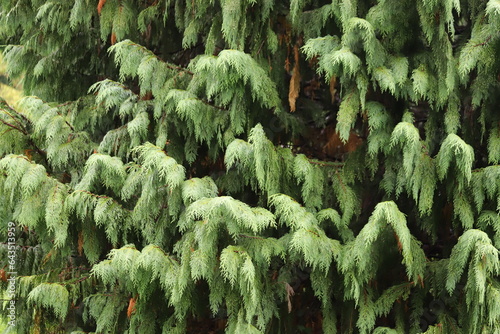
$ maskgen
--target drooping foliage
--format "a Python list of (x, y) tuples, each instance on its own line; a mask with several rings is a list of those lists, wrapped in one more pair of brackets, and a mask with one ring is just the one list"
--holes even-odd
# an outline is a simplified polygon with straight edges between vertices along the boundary
[(1, 246), (0, 281), (5, 290), (9, 284), (8, 221), (16, 224), (16, 333), (351, 333), (500, 333), (500, 115), (496, 109), (500, 101), (500, 1), (321, 0), (259, 1), (0, 0), (0, 39), (11, 78), (22, 76), (26, 97), (13, 107), (0, 100), (0, 188)]

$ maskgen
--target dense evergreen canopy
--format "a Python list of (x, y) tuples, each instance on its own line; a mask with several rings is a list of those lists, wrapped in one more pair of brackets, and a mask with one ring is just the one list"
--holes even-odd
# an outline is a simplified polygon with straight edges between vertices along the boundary
[(483, 0), (210, 0), (0, 0), (0, 37), (11, 78), (22, 76), (26, 97), (15, 106), (0, 102), (0, 177), (1, 285), (9, 285), (8, 221), (16, 224), (16, 333), (321, 333), (500, 333), (500, 56), (500, 0)]

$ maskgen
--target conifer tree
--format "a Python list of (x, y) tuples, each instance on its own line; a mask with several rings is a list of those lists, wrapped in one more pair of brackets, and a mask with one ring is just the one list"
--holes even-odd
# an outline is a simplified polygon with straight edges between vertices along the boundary
[[(16, 333), (361, 333), (500, 333), (500, 115), (496, 107), (500, 102), (500, 2), (496, 0), (375, 0), (293, 0), (287, 1), (185, 0), (0, 0), (0, 37), (11, 78), (22, 76), (25, 96), (15, 107), (0, 100), (0, 190), (1, 244), (0, 281), (4, 291), (15, 280)], [(8, 238), (11, 225), (15, 225), (15, 274), (10, 273)], [(10, 312), (3, 303), (4, 317)]]

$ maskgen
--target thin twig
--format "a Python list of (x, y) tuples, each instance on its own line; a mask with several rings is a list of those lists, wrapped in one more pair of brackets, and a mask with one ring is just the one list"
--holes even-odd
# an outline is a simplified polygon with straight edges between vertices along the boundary
[(23, 129), (21, 129), (12, 124), (7, 122), (2, 119), (0, 119), (0, 120), (3, 124), (12, 128), (24, 134), (24, 135), (28, 135), (28, 133)]

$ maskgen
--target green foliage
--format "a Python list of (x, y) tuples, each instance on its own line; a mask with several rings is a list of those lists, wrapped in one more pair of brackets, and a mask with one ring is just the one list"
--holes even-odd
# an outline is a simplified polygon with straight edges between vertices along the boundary
[(418, 242), (411, 234), (408, 228), (403, 214), (399, 211), (394, 202), (383, 202), (378, 204), (368, 222), (359, 233), (356, 239), (346, 245), (345, 253), (341, 267), (342, 270), (350, 279), (347, 287), (351, 297), (352, 296), (358, 304), (361, 296), (361, 287), (375, 277), (379, 265), (375, 259), (381, 258), (376, 253), (377, 248), (375, 242), (380, 235), (387, 239), (386, 231), (386, 227), (390, 226), (394, 234), (398, 249), (402, 256), (402, 262), (406, 268), (406, 274), (409, 280), (415, 285), (419, 282), (423, 282), (424, 274), (425, 255)]
[[(465, 232), (460, 238), (458, 242), (452, 251), (448, 268), (449, 272), (446, 283), (446, 287), (450, 295), (454, 290), (456, 285), (462, 275), (467, 262), (470, 259), (468, 270), (467, 282), (465, 286), (465, 298), (467, 306), (467, 310), (472, 316), (468, 318), (464, 319), (464, 329), (469, 332), (477, 332), (483, 325), (483, 320), (492, 330), (500, 318), (497, 305), (486, 301), (487, 299), (497, 297), (498, 291), (494, 284), (496, 283), (494, 279), (500, 272), (499, 250), (493, 246), (487, 234), (479, 230), (472, 229)], [(488, 320), (482, 318), (487, 314)], [(488, 289), (488, 297), (486, 294)]]
[(34, 304), (40, 304), (44, 307), (48, 308), (52, 308), (56, 316), (61, 319), (65, 319), (68, 312), (69, 300), (69, 294), (65, 287), (58, 284), (54, 284), (42, 283), (35, 288), (29, 293), (27, 301)]
[(333, 0), (251, 1), (229, 0), (197, 1), (78, 0), (74, 1), (0, 0), (0, 40), (9, 80), (21, 80), (27, 96), (14, 106), (0, 100), (0, 195), (1, 241), (0, 284), (3, 292), (9, 287), (9, 240), (15, 235), (17, 333), (308, 333), (500, 333), (500, 178), (499, 53), (500, 1)]

